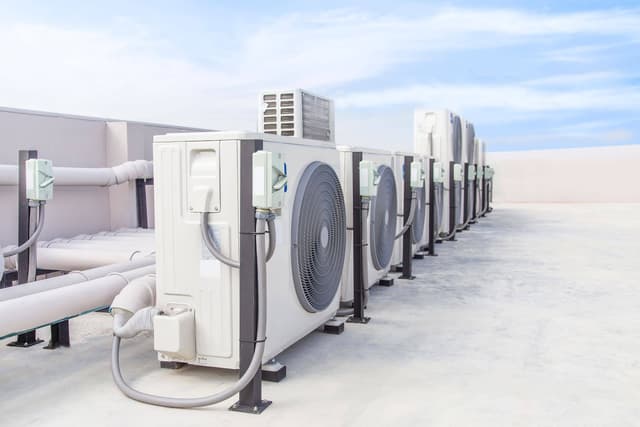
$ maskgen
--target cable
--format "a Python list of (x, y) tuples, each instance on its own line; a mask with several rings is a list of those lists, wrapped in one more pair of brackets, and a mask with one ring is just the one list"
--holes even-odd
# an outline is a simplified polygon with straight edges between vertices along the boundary
[(395, 236), (394, 240), (396, 240), (400, 237), (406, 233), (413, 223), (415, 216), (416, 204), (416, 195), (415, 191), (412, 191), (412, 195), (409, 215), (406, 222), (403, 226), (402, 230)]
[[(45, 220), (45, 212), (44, 203), (40, 203), (38, 209), (38, 223), (36, 228), (33, 233), (29, 238), (29, 239), (19, 246), (8, 250), (2, 253), (3, 257), (8, 257), (16, 255), (30, 248), (37, 240), (43, 229)], [(30, 207), (30, 211), (35, 208)]]
[[(262, 364), (262, 359), (264, 352), (266, 336), (266, 275), (265, 230), (267, 221), (260, 213), (256, 213), (256, 233), (257, 283), (258, 317), (257, 321), (256, 342), (253, 355), (248, 368), (235, 384), (224, 390), (208, 396), (193, 398), (178, 398), (149, 394), (133, 389), (122, 376), (119, 358), (119, 352), (121, 339), (114, 335), (111, 356), (113, 379), (120, 390), (128, 397), (141, 402), (158, 406), (177, 408), (190, 408), (207, 406), (221, 402), (240, 392), (252, 381)], [(275, 228), (269, 232), (275, 234)]]
[(234, 268), (240, 268), (240, 262), (232, 259), (222, 254), (211, 234), (211, 231), (208, 225), (208, 220), (209, 212), (201, 212), (201, 222), (200, 226), (201, 230), (201, 234), (206, 246), (212, 255), (221, 262), (225, 264)]
[(271, 259), (274, 253), (276, 244), (275, 222), (272, 214), (267, 219), (268, 232), (269, 236), (269, 244), (266, 257), (267, 263)]

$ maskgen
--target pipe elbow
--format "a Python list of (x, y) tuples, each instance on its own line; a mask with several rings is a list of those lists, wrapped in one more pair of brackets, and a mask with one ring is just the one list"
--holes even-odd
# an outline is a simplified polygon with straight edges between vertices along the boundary
[(144, 308), (155, 305), (155, 275), (147, 275), (132, 281), (121, 290), (119, 294), (115, 297), (110, 307), (114, 313), (127, 313), (131, 315)]

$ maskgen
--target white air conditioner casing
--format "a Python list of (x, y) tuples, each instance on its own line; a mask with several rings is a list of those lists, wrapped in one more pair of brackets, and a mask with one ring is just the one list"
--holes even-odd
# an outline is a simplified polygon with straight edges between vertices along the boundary
[[(431, 155), (440, 162), (445, 171), (445, 179), (442, 187), (442, 220), (438, 232), (448, 234), (456, 225), (451, 223), (451, 218), (457, 219), (460, 215), (461, 183), (450, 182), (450, 162), (462, 164), (462, 136), (463, 132), (461, 118), (449, 110), (416, 110), (414, 114), (414, 151), (423, 155)], [(453, 190), (456, 201), (456, 211), (451, 216), (449, 190)]]
[(335, 142), (335, 109), (333, 100), (315, 95), (307, 91), (299, 89), (291, 90), (278, 90), (262, 92), (259, 99), (259, 131), (271, 134), (317, 140)]
[(484, 191), (482, 184), (485, 170), (483, 166), (486, 166), (486, 144), (482, 139), (476, 138), (474, 140), (474, 158), (477, 165), (476, 176), (477, 183), (476, 206), (476, 214), (482, 211), (482, 203), (481, 203)]
[[(404, 209), (404, 161), (406, 156), (411, 156), (414, 160), (419, 162), (422, 170), (422, 187), (415, 189), (417, 196), (416, 217), (411, 231), (412, 235), (412, 255), (420, 251), (423, 240), (428, 231), (426, 204), (428, 201), (428, 187), (425, 186), (428, 172), (428, 160), (424, 157), (416, 153), (393, 152), (393, 163), (394, 173), (396, 177), (396, 188), (398, 212), (397, 219), (397, 230), (400, 231), (404, 224), (404, 219), (403, 215)], [(399, 237), (395, 242), (391, 265), (394, 266), (402, 263), (403, 243), (403, 238)]]
[[(474, 143), (475, 139), (475, 129), (472, 123), (463, 119), (462, 124), (463, 131), (462, 136), (462, 165), (467, 164), (471, 166), (475, 164), (475, 147)], [(465, 212), (468, 212), (468, 216), (473, 216), (472, 208), (473, 206), (473, 182), (468, 180), (469, 190), (467, 193), (467, 199), (461, 198), (462, 202), (461, 208), (459, 211), (459, 217), (458, 222), (461, 226), (465, 221)], [(464, 195), (464, 182), (462, 185), (462, 197)]]
[[(369, 161), (378, 167), (385, 166), (393, 173), (393, 153), (388, 151), (365, 148), (358, 148), (346, 146), (338, 146), (337, 148), (340, 153), (340, 175), (345, 198), (347, 217), (347, 255), (342, 277), (341, 302), (349, 302), (353, 300), (353, 223), (353, 175), (360, 173), (352, 168), (353, 153), (362, 152), (362, 160)], [(377, 269), (372, 256), (371, 233), (371, 211), (374, 206), (376, 197), (372, 197), (366, 224), (362, 224), (367, 230), (369, 244), (364, 262), (366, 266), (368, 279), (365, 285), (367, 289), (374, 285), (389, 272), (391, 264), (392, 247), (388, 262)], [(387, 215), (386, 220), (396, 224), (396, 219)], [(396, 197), (394, 197), (396, 216), (398, 211)], [(393, 190), (398, 179), (394, 174)], [(396, 226), (392, 227), (397, 230)]]
[[(244, 264), (240, 256), (240, 210), (253, 212), (251, 184), (241, 185), (241, 177), (253, 173), (252, 157), (240, 154), (259, 143), (263, 151), (273, 153), (273, 159), (281, 159), (288, 178), (275, 219), (277, 241), (273, 257), (267, 264), (267, 338), (263, 361), (267, 361), (332, 318), (339, 307), (340, 293), (339, 289), (346, 249), (346, 217), (343, 204), (332, 203), (336, 208), (336, 231), (320, 232), (311, 236), (315, 245), (335, 245), (339, 267), (334, 270), (336, 276), (334, 294), (327, 297), (326, 306), (313, 312), (305, 308), (296, 286), (300, 280), (294, 271), (294, 236), (299, 233), (293, 224), (302, 222), (295, 211), (299, 206), (297, 196), (307, 184), (319, 181), (307, 178), (307, 171), (320, 164), (329, 177), (332, 173), (339, 190), (340, 156), (333, 143), (245, 132), (205, 132), (162, 135), (154, 138), (154, 176), (157, 254), (156, 292), (158, 308), (182, 306), (193, 310), (195, 317), (195, 357), (185, 360), (159, 352), (160, 361), (179, 361), (191, 364), (232, 369), (239, 369), (239, 339), (240, 317), (243, 309), (240, 305), (240, 271), (221, 263), (211, 255), (204, 244), (200, 230), (201, 214), (190, 209), (188, 199), (190, 184), (196, 175), (206, 175), (216, 189), (217, 211), (210, 210), (209, 224), (222, 253)], [(181, 348), (166, 340), (189, 328), (173, 323), (172, 330), (154, 332), (166, 338), (163, 343), (164, 348)], [(198, 167), (193, 171), (194, 160), (203, 156), (208, 159), (209, 168), (204, 172)], [(333, 198), (343, 200), (341, 188)], [(317, 191), (309, 200), (317, 199)], [(340, 256), (340, 244), (345, 245)], [(182, 343), (190, 342), (181, 338)]]

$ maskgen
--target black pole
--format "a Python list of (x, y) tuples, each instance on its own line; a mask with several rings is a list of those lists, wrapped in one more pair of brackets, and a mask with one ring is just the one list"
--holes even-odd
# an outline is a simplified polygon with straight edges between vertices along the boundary
[(139, 228), (148, 228), (147, 202), (146, 197), (146, 180), (140, 178), (135, 180), (136, 201), (137, 223)]
[[(403, 213), (403, 220), (405, 225), (409, 218), (412, 199), (411, 178), (410, 180), (411, 170), (411, 164), (413, 161), (413, 156), (404, 156), (403, 175), (403, 190), (404, 194)], [(411, 280), (415, 278), (412, 274), (412, 225), (406, 231), (402, 237), (402, 275), (398, 278), (403, 279)]]
[(463, 205), (464, 209), (463, 214), (463, 224), (467, 224), (464, 228), (465, 230), (469, 229), (468, 221), (470, 216), (469, 201), (469, 181), (468, 177), (469, 167), (469, 163), (465, 163), (464, 166), (464, 178), (463, 176), (464, 188), (463, 195), (464, 201)]
[(485, 176), (486, 170), (484, 166), (482, 166), (483, 175), (482, 176), (482, 180), (481, 207), (481, 212), (485, 211), (482, 213), (481, 217), (485, 217), (486, 213), (485, 208), (486, 208), (486, 204), (487, 188)]
[(456, 241), (455, 237), (457, 225), (456, 212), (456, 207), (455, 196), (456, 192), (454, 176), (454, 168), (455, 162), (450, 160), (449, 167), (449, 234), (452, 236), (447, 240)]
[(478, 186), (478, 169), (477, 164), (474, 164), (475, 172), (475, 178), (473, 182), (472, 213), (472, 219), (470, 222), (471, 224), (475, 224), (477, 219), (477, 215), (478, 209), (477, 210)]
[(434, 167), (435, 159), (430, 157), (429, 162), (429, 172), (428, 176), (429, 186), (429, 204), (428, 202), (429, 210), (429, 218), (428, 231), (429, 235), (428, 246), (428, 256), (438, 256), (435, 252), (435, 246), (436, 232), (435, 227), (436, 213), (434, 173)]
[[(240, 280), (239, 298), (240, 302), (240, 329), (239, 333), (240, 337), (240, 377), (247, 369), (254, 353), (257, 331), (257, 265), (255, 237), (255, 210), (252, 203), (252, 160), (254, 152), (262, 149), (262, 140), (240, 141), (240, 241), (240, 258), (242, 262), (239, 270)], [(270, 401), (262, 399), (262, 371), (258, 369), (253, 379), (239, 394), (239, 400), (229, 408), (230, 410), (255, 414), (259, 414), (270, 405)]]
[(363, 248), (366, 244), (363, 240), (363, 227), (367, 225), (362, 221), (362, 207), (363, 203), (360, 192), (360, 163), (363, 158), (362, 152), (352, 152), (352, 202), (353, 210), (352, 214), (353, 232), (353, 307), (354, 311), (353, 315), (349, 317), (347, 321), (351, 323), (368, 323), (371, 318), (365, 316), (365, 284), (362, 272), (366, 265), (363, 256)]
[[(35, 150), (20, 150), (18, 153), (18, 246), (27, 241), (30, 236), (30, 215), (35, 214), (30, 212), (29, 203), (26, 197), (26, 160), (38, 158), (38, 152)], [(17, 255), (17, 280), (18, 284), (28, 283), (28, 279), (31, 253), (32, 249), (27, 249)], [(37, 338), (35, 329), (18, 335), (16, 341), (9, 343), (8, 346), (23, 347), (29, 347), (42, 342)]]

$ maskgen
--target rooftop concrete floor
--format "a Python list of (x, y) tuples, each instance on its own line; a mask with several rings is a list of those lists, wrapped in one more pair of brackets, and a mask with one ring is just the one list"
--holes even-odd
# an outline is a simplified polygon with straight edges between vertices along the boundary
[[(349, 325), (340, 337), (315, 332), (285, 352), (279, 359), (288, 366), (288, 376), (281, 384), (264, 383), (264, 397), (275, 402), (260, 417), (226, 411), (233, 399), (218, 406), (194, 410), (177, 410), (148, 406), (125, 398), (112, 383), (109, 366), (109, 315), (97, 314), (72, 320), (73, 348), (46, 352), (41, 346), (28, 349), (0, 347), (0, 409), (2, 426), (126, 426), (130, 425), (177, 426), (376, 426), (435, 425), (458, 426), (576, 425), (613, 426), (639, 425), (640, 411), (640, 205), (499, 205), (488, 217), (458, 237), (458, 241), (437, 246), (439, 256), (414, 262), (415, 281), (397, 281), (393, 288), (373, 288), (368, 313), (373, 318), (369, 325)], [(190, 367), (177, 371), (159, 370), (149, 336), (124, 342), (123, 361), (127, 377), (140, 389), (176, 395), (200, 395), (220, 388), (235, 375), (211, 369)]]

